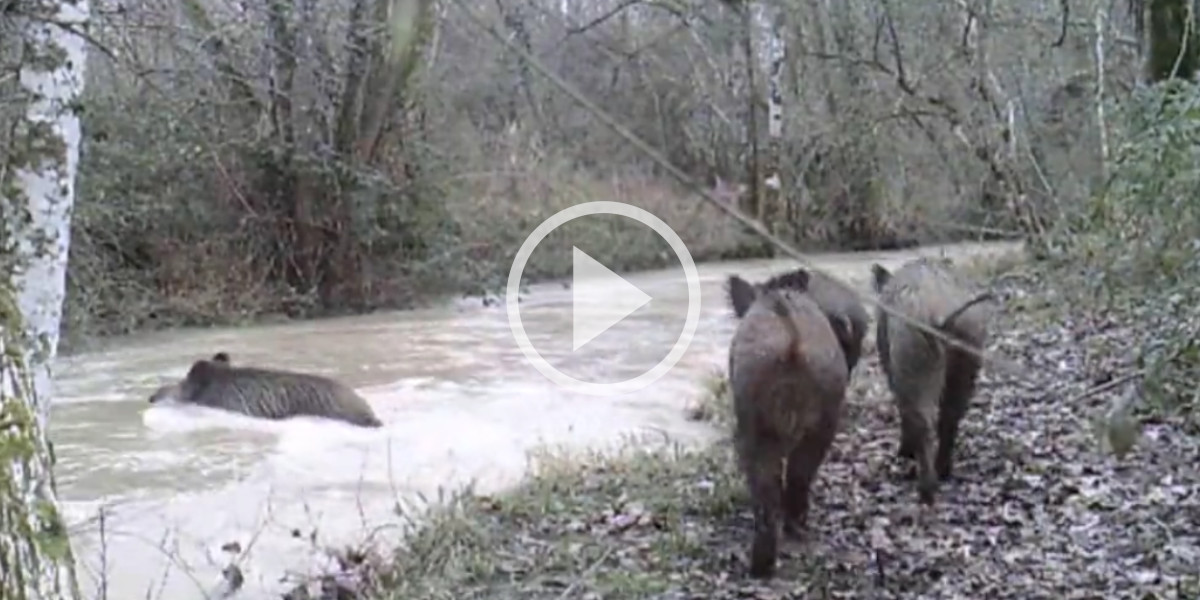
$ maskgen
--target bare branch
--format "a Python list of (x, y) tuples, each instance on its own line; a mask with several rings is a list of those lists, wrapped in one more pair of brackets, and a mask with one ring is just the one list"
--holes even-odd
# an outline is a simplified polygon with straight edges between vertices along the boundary
[(895, 64), (895, 76), (898, 86), (906, 93), (913, 96), (917, 93), (908, 80), (905, 71), (903, 59), (903, 53), (895, 26), (891, 10), (891, 3), (887, 0), (881, 0), (881, 5), (883, 8), (886, 26), (891, 43), (892, 56)]
[(614, 18), (628, 8), (641, 2), (641, 0), (622, 0), (621, 2), (606, 12), (587, 23), (577, 26), (571, 27), (567, 29), (568, 35), (582, 34)]
[(1067, 37), (1068, 25), (1070, 18), (1070, 0), (1060, 0), (1061, 4), (1061, 9), (1062, 15), (1060, 33), (1058, 39), (1050, 45), (1053, 47), (1062, 47)]

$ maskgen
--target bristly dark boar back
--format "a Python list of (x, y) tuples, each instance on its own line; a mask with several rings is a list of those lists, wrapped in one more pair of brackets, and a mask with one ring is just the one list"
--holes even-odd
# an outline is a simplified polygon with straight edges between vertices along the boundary
[(842, 281), (818, 271), (808, 271), (802, 267), (773, 277), (756, 286), (738, 278), (736, 290), (731, 277), (729, 290), (736, 314), (741, 319), (756, 294), (773, 289), (789, 289), (805, 291), (827, 316), (838, 337), (849, 371), (853, 372), (861, 356), (863, 342), (869, 322), (868, 313), (855, 292)]
[[(900, 415), (900, 457), (916, 460), (919, 497), (923, 503), (932, 504), (940, 481), (950, 477), (959, 425), (974, 393), (981, 363), (978, 356), (950, 346), (933, 336), (877, 309), (876, 342), (881, 364)], [(981, 349), (987, 341), (990, 312), (981, 305), (983, 301), (995, 298), (989, 294), (973, 294), (970, 283), (956, 273), (946, 261), (928, 258), (910, 260), (893, 273), (878, 264), (872, 265), (873, 286), (879, 294), (881, 301), (904, 314), (957, 340)]]
[(839, 340), (847, 365), (848, 371), (853, 372), (861, 356), (863, 342), (869, 322), (869, 317), (866, 309), (855, 292), (847, 287), (846, 283), (831, 276), (820, 273), (811, 273), (807, 287), (808, 293), (829, 318), (836, 331), (840, 324), (845, 326), (839, 331)]
[[(818, 305), (794, 284), (774, 287), (735, 284), (731, 279), (730, 294), (747, 293), (752, 299), (745, 308), (730, 345), (730, 378), (735, 414), (735, 446), (752, 500), (756, 528), (750, 550), (750, 575), (760, 578), (772, 577), (776, 568), (780, 528), (797, 534), (807, 520), (810, 486), (830, 447), (839, 423), (848, 374), (835, 329)], [(736, 307), (744, 299), (730, 302)], [(839, 327), (844, 330), (848, 327), (839, 321)]]

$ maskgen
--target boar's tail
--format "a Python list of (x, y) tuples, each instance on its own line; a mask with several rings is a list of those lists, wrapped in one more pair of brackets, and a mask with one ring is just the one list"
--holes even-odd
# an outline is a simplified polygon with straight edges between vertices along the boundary
[(791, 307), (789, 303), (780, 290), (773, 289), (765, 292), (764, 297), (769, 303), (774, 313), (779, 317), (787, 333), (789, 340), (788, 350), (785, 359), (789, 364), (797, 361), (801, 353), (801, 338), (800, 333), (795, 323)]
[(972, 298), (953, 311), (943, 319), (938, 327), (941, 331), (946, 331), (954, 326), (956, 320), (970, 308), (985, 301), (996, 301), (995, 295), (990, 292), (984, 292)]

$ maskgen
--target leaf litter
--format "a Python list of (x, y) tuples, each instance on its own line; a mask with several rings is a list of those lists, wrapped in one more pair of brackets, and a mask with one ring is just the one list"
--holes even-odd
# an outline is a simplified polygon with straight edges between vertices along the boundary
[(503, 496), (470, 498), (435, 512), (386, 563), (363, 578), (372, 590), (345, 597), (413, 598), (742, 599), (836, 598), (1146, 600), (1200, 598), (1200, 445), (1182, 416), (1143, 417), (1144, 431), (1134, 448), (1120, 461), (1103, 449), (1091, 424), (1125, 387), (1117, 384), (1096, 393), (1096, 388), (1136, 369), (1135, 344), (1146, 332), (1125, 316), (1073, 307), (1031, 278), (997, 285), (1008, 307), (995, 323), (988, 349), (1024, 366), (1021, 379), (984, 369), (971, 408), (963, 422), (954, 473), (930, 509), (919, 506), (909, 466), (896, 457), (899, 427), (871, 338), (850, 386), (842, 429), (816, 481), (808, 528), (801, 540), (784, 539), (777, 576), (766, 583), (746, 577), (744, 554), (753, 530), (748, 498), (728, 442), (697, 450), (677, 448), (632, 450), (619, 457), (602, 457), (539, 477)]

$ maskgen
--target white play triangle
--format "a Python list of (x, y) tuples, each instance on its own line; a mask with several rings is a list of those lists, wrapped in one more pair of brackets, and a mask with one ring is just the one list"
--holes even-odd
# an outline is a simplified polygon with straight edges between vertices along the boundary
[(572, 250), (572, 330), (573, 352), (578, 349), (652, 300), (650, 296), (573, 245)]

